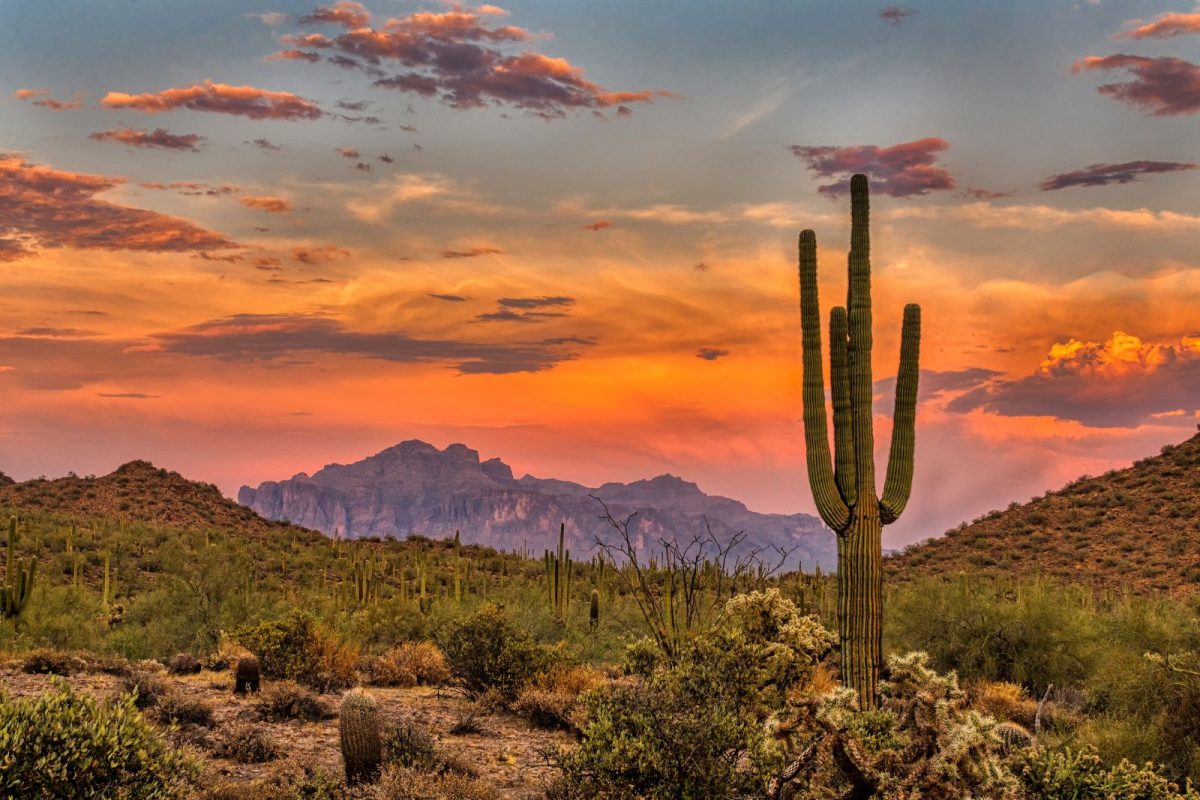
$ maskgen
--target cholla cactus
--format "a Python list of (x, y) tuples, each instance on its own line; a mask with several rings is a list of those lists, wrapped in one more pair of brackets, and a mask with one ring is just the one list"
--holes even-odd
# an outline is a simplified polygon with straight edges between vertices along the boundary
[(969, 797), (991, 800), (1016, 800), (1022, 796), (1021, 785), (1009, 758), (1032, 744), (1032, 737), (1015, 723), (999, 724), (967, 706), (967, 699), (954, 674), (940, 675), (928, 666), (928, 655), (919, 652), (888, 658), (889, 680), (881, 682), (879, 707), (863, 710), (853, 689), (841, 688), (809, 704), (798, 727), (812, 732), (804, 748), (771, 787), (771, 797), (786, 798), (788, 786), (807, 784), (815, 797), (824, 789), (849, 790), (852, 795), (897, 800), (916, 798), (947, 800)]
[(361, 688), (354, 688), (345, 693), (342, 700), (339, 722), (340, 739), (347, 783), (352, 785), (373, 780), (378, 774), (382, 757), (382, 743), (377, 702), (373, 696)]

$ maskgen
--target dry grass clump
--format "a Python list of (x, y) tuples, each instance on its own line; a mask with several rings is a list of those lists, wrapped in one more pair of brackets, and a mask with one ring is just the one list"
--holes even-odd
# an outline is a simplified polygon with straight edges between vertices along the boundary
[(451, 772), (436, 774), (421, 772), (397, 765), (389, 765), (383, 772), (372, 796), (372, 800), (498, 800), (500, 795), (492, 784), (479, 779)]
[(168, 724), (196, 725), (209, 728), (214, 724), (213, 707), (208, 701), (200, 697), (193, 696), (178, 690), (168, 690), (159, 696), (153, 707), (153, 716), (161, 722)]
[(256, 764), (272, 761), (280, 756), (280, 749), (274, 740), (259, 726), (245, 722), (236, 722), (228, 727), (223, 736), (213, 749), (214, 755), (245, 764)]
[(157, 704), (170, 690), (167, 680), (160, 673), (145, 669), (137, 668), (130, 671), (121, 683), (123, 693), (136, 692), (135, 705), (140, 709), (145, 709)]
[(332, 717), (332, 710), (314, 692), (292, 680), (271, 681), (259, 694), (256, 707), (266, 718), (276, 720), (287, 720), (294, 719), (313, 722)]
[(967, 688), (971, 706), (984, 713), (1001, 721), (1012, 721), (1026, 728), (1032, 728), (1037, 710), (1038, 703), (1028, 695), (1024, 688), (1014, 683), (999, 681), (979, 681)]
[(444, 654), (435, 644), (425, 641), (401, 643), (365, 664), (370, 685), (408, 687), (416, 685), (444, 685), (451, 677)]
[(512, 704), (512, 711), (535, 726), (548, 729), (579, 730), (583, 723), (582, 696), (605, 683), (604, 674), (594, 668), (581, 666), (565, 666), (552, 669), (538, 676), (520, 692), (517, 698)]

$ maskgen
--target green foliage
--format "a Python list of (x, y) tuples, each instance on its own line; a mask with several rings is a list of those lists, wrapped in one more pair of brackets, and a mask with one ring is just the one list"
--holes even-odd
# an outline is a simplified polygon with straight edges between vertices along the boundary
[(695, 638), (671, 663), (655, 654), (652, 643), (630, 649), (630, 669), (642, 678), (605, 687), (587, 695), (581, 747), (562, 757), (561, 763), (570, 797), (727, 798), (760, 797), (769, 779), (783, 766), (784, 755), (767, 724), (789, 707), (789, 698), (808, 681), (818, 660), (830, 649), (834, 637), (813, 618), (801, 616), (794, 604), (774, 589), (734, 597), (725, 606), (720, 627)]
[(0, 588), (0, 618), (15, 618), (21, 615), (33, 590), (37, 564), (36, 557), (17, 561), (15, 554), (18, 520), (14, 515), (9, 519), (4, 581)]
[(452, 674), (470, 695), (476, 696), (493, 689), (507, 700), (514, 700), (522, 687), (538, 672), (549, 664), (549, 655), (527, 632), (515, 626), (509, 616), (497, 605), (485, 605), (468, 618), (449, 625), (440, 638), (440, 645), (446, 657)]
[(1022, 684), (1039, 696), (1051, 683), (1056, 686), (1077, 685), (1093, 670), (1097, 656), (1095, 619), (1076, 591), (1051, 584), (1031, 583), (1011, 592), (1002, 586), (963, 578), (950, 581), (926, 579), (901, 587), (889, 596), (888, 647), (900, 651), (919, 649), (927, 651), (938, 670), (957, 670), (961, 676)]
[(37, 697), (16, 700), (0, 693), (0, 796), (33, 800), (70, 797), (82, 800), (120, 797), (130, 800), (166, 800), (188, 796), (185, 781), (194, 773), (194, 766), (181, 752), (170, 749), (160, 735), (137, 711), (132, 695), (123, 695), (103, 704), (89, 696), (75, 693), (66, 682), (54, 678), (49, 688)]
[(232, 638), (258, 656), (264, 677), (294, 680), (322, 691), (344, 687), (353, 683), (358, 657), (357, 649), (342, 640), (332, 631), (320, 623), (314, 615), (300, 610), (294, 610), (284, 617), (240, 628), (233, 632)]

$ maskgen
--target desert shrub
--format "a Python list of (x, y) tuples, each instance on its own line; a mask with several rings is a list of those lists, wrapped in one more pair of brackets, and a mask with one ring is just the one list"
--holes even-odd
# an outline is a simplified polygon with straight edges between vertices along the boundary
[(131, 800), (166, 800), (187, 796), (186, 782), (195, 772), (195, 765), (181, 753), (170, 748), (155, 729), (139, 714), (131, 695), (121, 695), (103, 704), (88, 695), (75, 693), (67, 683), (53, 678), (51, 686), (38, 697), (15, 699), (0, 693), (0, 782), (0, 795), (5, 797), (36, 798), (69, 797), (84, 800), (119, 797)]
[(500, 796), (495, 787), (482, 780), (452, 772), (439, 774), (424, 773), (393, 764), (383, 771), (370, 800), (497, 800)]
[(245, 764), (254, 764), (272, 761), (279, 757), (280, 749), (274, 740), (261, 726), (247, 722), (238, 722), (229, 726), (220, 740), (213, 749), (214, 755)]
[(681, 648), (672, 664), (663, 659), (646, 660), (635, 670), (643, 674), (598, 689), (585, 696), (586, 721), (582, 726), (580, 747), (558, 757), (564, 778), (563, 795), (573, 798), (672, 798), (709, 797), (736, 798), (761, 796), (768, 779), (782, 768), (785, 754), (766, 724), (789, 706), (789, 694), (812, 681), (818, 661), (831, 647), (834, 637), (813, 618), (801, 616), (795, 605), (772, 589), (735, 597), (724, 606), (718, 626)]
[(210, 727), (214, 724), (212, 705), (203, 698), (177, 690), (170, 690), (159, 696), (153, 710), (155, 718), (167, 724), (186, 724)]
[(209, 788), (203, 795), (203, 800), (370, 800), (370, 798), (351, 794), (346, 788), (340, 778), (307, 763), (295, 764), (289, 761), (276, 763), (265, 770), (265, 776), (249, 781), (223, 782)]
[(560, 666), (540, 674), (521, 690), (512, 706), (513, 712), (537, 727), (551, 729), (576, 730), (582, 725), (583, 695), (605, 683), (603, 675), (595, 669), (579, 666)]
[(386, 761), (404, 767), (424, 771), (432, 771), (439, 765), (433, 738), (427, 729), (414, 721), (402, 720), (387, 727), (384, 733), (384, 752)]
[(145, 709), (156, 704), (169, 690), (169, 686), (165, 678), (157, 672), (146, 669), (134, 669), (127, 675), (122, 683), (124, 693), (135, 693), (135, 704), (140, 709)]
[(1044, 749), (1030, 751), (1024, 761), (1022, 779), (1029, 796), (1036, 798), (1070, 798), (1074, 800), (1177, 800), (1181, 798), (1194, 800), (1199, 796), (1189, 787), (1181, 794), (1177, 785), (1170, 781), (1151, 765), (1139, 767), (1125, 760), (1110, 768), (1104, 766), (1095, 751), (1065, 749), (1059, 751)]
[(495, 690), (506, 700), (512, 701), (532, 677), (548, 665), (549, 655), (546, 650), (535, 643), (530, 635), (514, 625), (500, 607), (488, 604), (472, 615), (462, 620), (451, 623), (441, 636), (441, 649), (445, 654), (452, 675), (470, 695), (477, 696), (489, 690)]
[(624, 674), (646, 676), (652, 673), (661, 660), (661, 651), (656, 642), (651, 637), (642, 637), (627, 645), (623, 655), (622, 668)]
[(451, 677), (445, 656), (433, 642), (420, 641), (416, 642), (405, 642), (388, 650), (376, 658), (369, 661), (366, 669), (368, 680), (372, 685), (385, 686), (442, 685)]
[(1050, 584), (1034, 583), (1023, 587), (1014, 599), (1008, 599), (1005, 588), (982, 580), (945, 581), (928, 578), (903, 587), (890, 598), (885, 634), (890, 649), (902, 651), (922, 650), (929, 654), (933, 667), (941, 671), (956, 670), (961, 676), (1021, 684), (1040, 696), (1047, 686), (1078, 685), (1091, 673), (1097, 658), (1094, 615), (1081, 603), (1079, 593)]
[(354, 683), (358, 660), (358, 652), (356, 647), (340, 639), (333, 631), (319, 623), (312, 614), (294, 609), (288, 616), (237, 629), (233, 635), (234, 639), (258, 657), (265, 677), (280, 679), (292, 679), (323, 692), (347, 687)]
[(45, 674), (63, 676), (69, 676), (78, 672), (85, 672), (88, 666), (86, 661), (77, 654), (46, 648), (29, 651), (22, 659), (22, 671), (31, 674)]
[(309, 689), (292, 680), (271, 681), (259, 694), (256, 705), (261, 714), (268, 719), (281, 720), (297, 719), (304, 721), (318, 721), (330, 717), (332, 713), (328, 705)]
[(189, 654), (181, 653), (172, 657), (167, 664), (168, 671), (174, 675), (183, 675), (196, 674), (201, 671), (201, 666), (199, 661), (194, 657)]

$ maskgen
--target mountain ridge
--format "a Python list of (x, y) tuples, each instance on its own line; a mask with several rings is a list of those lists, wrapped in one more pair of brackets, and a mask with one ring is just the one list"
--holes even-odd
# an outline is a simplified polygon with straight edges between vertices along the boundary
[(601, 515), (603, 510), (594, 497), (604, 501), (618, 520), (634, 514), (631, 530), (640, 552), (652, 551), (662, 539), (685, 542), (710, 530), (723, 543), (742, 532), (745, 540), (739, 552), (767, 551), (776, 545), (793, 551), (786, 566), (833, 567), (836, 550), (832, 533), (810, 514), (759, 514), (735, 499), (705, 494), (698, 485), (670, 473), (626, 483), (610, 482), (594, 487), (554, 478), (541, 478), (528, 474), (516, 479), (510, 467), (499, 458), (481, 459), (478, 452), (458, 442), (441, 449), (412, 438), (350, 464), (330, 463), (310, 475), (303, 471), (288, 479), (241, 487), (237, 500), (268, 519), (286, 520), (327, 533), (354, 538), (419, 534), (441, 539), (460, 532), (463, 541), (503, 549), (538, 549), (555, 543), (560, 523), (565, 524), (568, 543), (577, 554), (593, 547), (597, 539), (611, 541), (616, 532)]

